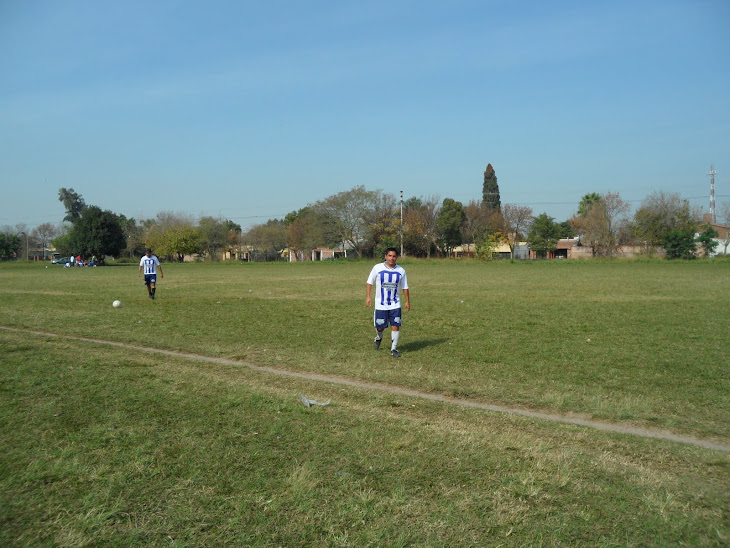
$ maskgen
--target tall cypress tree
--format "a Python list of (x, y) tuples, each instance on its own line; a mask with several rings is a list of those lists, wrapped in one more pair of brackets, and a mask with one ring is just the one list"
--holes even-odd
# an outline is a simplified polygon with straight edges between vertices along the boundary
[(483, 194), (483, 203), (488, 209), (500, 211), (501, 205), (499, 190), (497, 179), (494, 169), (491, 164), (488, 164), (484, 173)]

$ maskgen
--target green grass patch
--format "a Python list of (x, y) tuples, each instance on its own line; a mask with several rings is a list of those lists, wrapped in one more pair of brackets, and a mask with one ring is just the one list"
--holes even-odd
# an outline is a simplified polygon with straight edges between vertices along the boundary
[[(726, 455), (689, 446), (599, 432), (505, 415), (457, 408), (364, 390), (275, 377), (232, 366), (201, 364), (172, 357), (46, 338), (18, 341), (15, 335), (0, 331), (4, 359), (1, 373), (0, 426), (4, 434), (0, 465), (0, 544), (9, 545), (135, 546), (140, 545), (380, 546), (533, 545), (720, 545), (729, 538), (730, 464)], [(334, 400), (329, 407), (305, 409), (298, 400), (298, 393)]]
[[(0, 545), (260, 545), (264, 546), (627, 545), (725, 545), (730, 539), (730, 461), (728, 454), (680, 444), (470, 409), (362, 389), (275, 376), (248, 369), (83, 342), (0, 330)], [(402, 329), (400, 361), (372, 348), (372, 310), (364, 307), (364, 285), (371, 263), (167, 265), (154, 302), (148, 299), (135, 266), (82, 269), (0, 264), (0, 325), (220, 357), (296, 371), (329, 374), (508, 406), (578, 415), (730, 443), (727, 315), (729, 262), (476, 263), (408, 261), (407, 266), (413, 306)], [(298, 394), (333, 402), (329, 407), (305, 409)]]
[[(729, 442), (730, 378), (727, 373), (730, 342), (726, 335), (730, 295), (727, 290), (730, 262), (590, 262), (498, 263), (413, 261), (407, 263), (414, 309), (405, 315), (400, 347), (404, 357), (397, 363), (384, 352), (372, 352), (372, 310), (364, 307), (364, 285), (371, 263), (165, 265), (165, 278), (160, 282), (156, 301), (150, 301), (134, 267), (67, 269), (30, 266), (0, 269), (0, 324), (244, 360), (291, 369), (342, 375), (492, 403), (521, 406), (532, 409), (577, 413), (604, 420), (623, 421)], [(113, 299), (122, 299), (122, 309), (111, 309)]]

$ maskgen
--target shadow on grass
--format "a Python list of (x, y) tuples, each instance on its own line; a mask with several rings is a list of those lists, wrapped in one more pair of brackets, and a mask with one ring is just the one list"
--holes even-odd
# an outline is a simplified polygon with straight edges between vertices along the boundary
[(442, 344), (448, 341), (448, 338), (440, 338), (442, 339), (420, 340), (416, 341), (408, 342), (398, 345), (398, 349), (402, 351), (415, 352), (431, 346), (434, 346)]

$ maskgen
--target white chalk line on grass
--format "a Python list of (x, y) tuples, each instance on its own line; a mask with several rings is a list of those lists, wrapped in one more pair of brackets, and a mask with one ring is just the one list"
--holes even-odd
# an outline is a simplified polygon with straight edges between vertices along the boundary
[(363, 381), (341, 377), (308, 372), (299, 372), (252, 364), (247, 362), (168, 350), (94, 338), (61, 334), (25, 329), (0, 326), (0, 330), (92, 343), (154, 353), (204, 362), (241, 367), (256, 371), (300, 379), (318, 381), (333, 384), (373, 390), (438, 402), (549, 421), (581, 426), (600, 430), (682, 443), (726, 452), (730, 452), (730, 446), (690, 436), (680, 435), (661, 429), (643, 428), (557, 414), (540, 412), (449, 397), (391, 385)]

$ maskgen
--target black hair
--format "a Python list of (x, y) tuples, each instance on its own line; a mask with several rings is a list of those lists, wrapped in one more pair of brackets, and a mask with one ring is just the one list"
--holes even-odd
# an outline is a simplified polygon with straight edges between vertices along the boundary
[(390, 247), (386, 249), (384, 254), (386, 255), (390, 252), (392, 251), (395, 252), (396, 256), (399, 256), (399, 250), (394, 247)]

